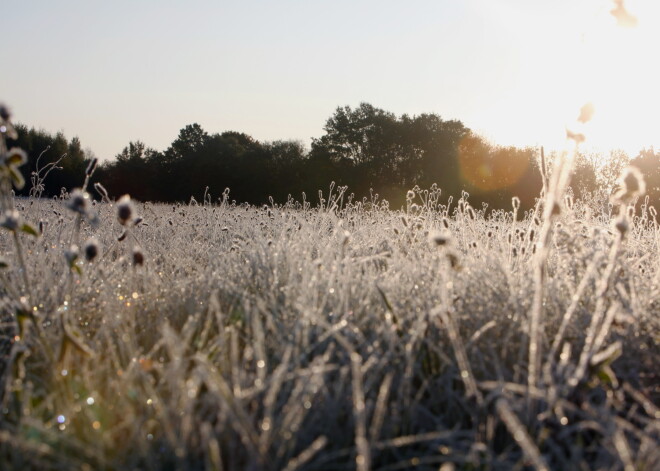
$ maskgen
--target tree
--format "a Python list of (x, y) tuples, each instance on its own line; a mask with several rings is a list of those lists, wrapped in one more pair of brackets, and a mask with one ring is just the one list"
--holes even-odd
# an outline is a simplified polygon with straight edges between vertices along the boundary
[(166, 151), (164, 154), (172, 160), (182, 159), (186, 157), (190, 157), (203, 148), (209, 137), (199, 124), (195, 123), (194, 124), (188, 125), (181, 129), (177, 138)]
[(328, 163), (334, 164), (334, 173), (340, 177), (339, 184), (347, 184), (357, 193), (367, 194), (372, 187), (390, 199), (403, 200), (402, 193), (416, 184), (427, 185), (438, 183), (442, 187), (449, 187), (453, 194), (460, 188), (458, 182), (457, 148), (460, 141), (469, 131), (458, 121), (443, 121), (438, 115), (426, 114), (412, 117), (405, 115), (398, 118), (393, 114), (363, 102), (356, 110), (349, 107), (337, 108), (324, 127), (326, 135), (312, 141), (311, 164), (328, 167)]
[(660, 209), (660, 152), (655, 152), (653, 147), (641, 150), (637, 156), (631, 161), (631, 165), (636, 166), (641, 171), (644, 176), (646, 187), (646, 192), (649, 197), (649, 204), (654, 206), (656, 209)]
[(57, 169), (50, 172), (44, 183), (44, 189), (43, 196), (52, 196), (59, 195), (61, 188), (69, 190), (81, 185), (84, 180), (84, 174), (86, 163), (90, 158), (89, 153), (83, 149), (80, 141), (76, 136), (69, 141), (62, 133), (51, 135), (45, 131), (19, 124), (15, 126), (18, 134), (18, 138), (9, 142), (10, 147), (21, 147), (28, 155), (28, 164), (22, 168), (26, 178), (26, 186), (18, 193), (24, 195), (29, 194), (32, 184), (30, 176), (37, 171), (37, 160), (39, 160), (39, 168), (42, 169), (52, 163), (65, 156), (60, 162)]

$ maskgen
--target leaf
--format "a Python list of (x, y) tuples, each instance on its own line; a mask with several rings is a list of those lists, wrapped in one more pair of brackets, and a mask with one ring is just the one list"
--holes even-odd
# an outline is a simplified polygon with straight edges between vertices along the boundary
[(605, 349), (598, 353), (592, 356), (590, 360), (590, 364), (594, 367), (606, 367), (618, 358), (622, 353), (622, 345), (620, 341), (616, 341)]
[(12, 180), (13, 180), (14, 186), (19, 190), (23, 188), (25, 184), (25, 181), (22, 175), (17, 169), (12, 166), (8, 166), (8, 171)]
[(610, 384), (614, 387), (618, 387), (619, 383), (614, 372), (610, 366), (604, 365), (597, 370), (596, 375), (603, 383)]
[(21, 225), (20, 230), (25, 233), (36, 237), (39, 237), (39, 233), (35, 226), (27, 222), (25, 222)]
[(26, 163), (28, 161), (26, 152), (19, 148), (12, 148), (8, 153), (6, 159), (6, 164), (9, 166), (20, 166)]

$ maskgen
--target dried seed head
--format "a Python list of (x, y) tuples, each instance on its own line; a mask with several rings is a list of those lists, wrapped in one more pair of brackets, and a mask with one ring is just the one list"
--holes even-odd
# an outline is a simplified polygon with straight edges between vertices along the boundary
[(553, 216), (557, 216), (561, 214), (561, 205), (557, 202), (555, 201), (553, 204), (551, 213)]
[(98, 255), (100, 250), (99, 248), (99, 244), (98, 240), (94, 238), (89, 238), (86, 242), (84, 246), (84, 254), (87, 261), (90, 262), (94, 260)]
[(519, 209), (520, 205), (520, 199), (516, 196), (515, 195), (512, 199), (512, 204), (514, 211), (517, 211)]
[(615, 8), (610, 10), (610, 14), (615, 17), (618, 26), (625, 28), (632, 28), (636, 26), (638, 22), (637, 18), (633, 15), (625, 8), (624, 4), (624, 0), (614, 0)]
[(629, 167), (624, 170), (622, 177), (622, 181), (624, 185), (626, 192), (630, 192), (639, 195), (645, 194), (645, 184), (643, 176), (639, 170), (635, 167)]
[(133, 215), (134, 211), (132, 202), (129, 195), (125, 195), (121, 197), (117, 203), (117, 216), (120, 224), (125, 225), (130, 221)]
[(630, 166), (625, 169), (624, 170), (619, 180), (621, 188), (613, 197), (613, 203), (627, 204), (637, 197), (642, 195), (645, 193), (646, 189), (644, 178), (641, 172), (635, 167)]
[(452, 239), (450, 233), (444, 232), (432, 231), (429, 235), (429, 241), (431, 245), (436, 247), (445, 246), (450, 244)]
[(80, 214), (86, 214), (89, 209), (90, 205), (90, 195), (82, 190), (77, 188), (72, 191), (67, 206), (71, 210)]
[(11, 231), (15, 231), (19, 229), (21, 222), (20, 214), (15, 210), (6, 210), (0, 222), (0, 226)]
[(350, 232), (348, 231), (344, 231), (342, 234), (342, 246), (346, 246), (349, 243), (350, 239)]
[(97, 192), (102, 196), (105, 201), (109, 200), (109, 196), (107, 191), (103, 185), (99, 183), (94, 183), (94, 187)]
[(2, 103), (0, 103), (0, 118), (4, 121), (9, 121), (11, 117), (11, 115), (10, 111), (6, 105)]
[(97, 164), (98, 164), (98, 160), (97, 158), (93, 158), (90, 162), (86, 169), (86, 176), (91, 176), (96, 168)]
[(142, 266), (144, 263), (144, 257), (143, 253), (140, 248), (136, 246), (136, 247), (133, 248), (132, 255), (133, 265), (136, 266)]
[(591, 103), (587, 103), (581, 107), (580, 112), (578, 117), (578, 121), (582, 123), (586, 123), (590, 121), (594, 115), (595, 109), (594, 105)]
[(572, 140), (577, 144), (583, 143), (586, 139), (585, 135), (581, 133), (570, 131), (572, 130), (566, 129), (566, 138)]
[(409, 190), (406, 195), (406, 200), (411, 201), (414, 199), (415, 195), (415, 193), (411, 190)]
[(71, 267), (72, 267), (79, 256), (79, 249), (77, 245), (73, 244), (64, 252), (64, 256), (70, 268)]
[(621, 237), (623, 238), (628, 231), (629, 229), (628, 219), (627, 219), (625, 213), (619, 216), (615, 221), (615, 226), (616, 230), (620, 233)]
[(458, 255), (455, 252), (451, 251), (447, 251), (446, 254), (447, 259), (449, 262), (452, 268), (458, 269), (460, 267)]

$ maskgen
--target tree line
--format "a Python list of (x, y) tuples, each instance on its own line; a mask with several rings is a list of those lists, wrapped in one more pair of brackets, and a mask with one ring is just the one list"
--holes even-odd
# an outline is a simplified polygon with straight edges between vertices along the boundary
[[(311, 149), (307, 149), (301, 141), (284, 140), (261, 142), (244, 133), (232, 131), (210, 134), (198, 124), (186, 125), (166, 150), (157, 152), (140, 141), (131, 142), (111, 161), (102, 163), (93, 178), (102, 183), (111, 195), (119, 196), (127, 193), (138, 200), (164, 202), (187, 201), (192, 197), (201, 200), (205, 194), (220, 196), (227, 187), (231, 190), (230, 199), (253, 204), (266, 203), (271, 198), (283, 203), (290, 195), (299, 200), (304, 191), (311, 202), (319, 190), (326, 190), (331, 182), (349, 187), (348, 192), (360, 199), (377, 193), (395, 208), (404, 203), (406, 191), (416, 186), (427, 188), (436, 183), (446, 197), (468, 191), (473, 205), (487, 204), (489, 208), (509, 208), (512, 196), (519, 196), (524, 207), (532, 207), (542, 188), (539, 149), (496, 146), (490, 143), (456, 120), (443, 120), (438, 114), (396, 115), (363, 102), (357, 107), (339, 107), (326, 122), (323, 135), (312, 140)], [(91, 152), (83, 150), (77, 137), (68, 141), (61, 133), (54, 135), (18, 124), (18, 139), (12, 143), (28, 152), (27, 172), (33, 174), (53, 166), (63, 154), (67, 154), (48, 175), (40, 192), (44, 196), (54, 196), (80, 185)], [(597, 169), (597, 158), (580, 154), (573, 180), (574, 191), (578, 197), (611, 185), (620, 167), (627, 163), (628, 157), (619, 153), (602, 169)], [(657, 207), (660, 200), (660, 153), (648, 148), (631, 161), (645, 173), (649, 195)], [(29, 180), (22, 194), (29, 194), (34, 183)]]

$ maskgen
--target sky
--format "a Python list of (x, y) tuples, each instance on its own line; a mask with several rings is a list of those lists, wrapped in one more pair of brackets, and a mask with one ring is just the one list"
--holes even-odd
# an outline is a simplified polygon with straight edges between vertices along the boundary
[[(111, 159), (133, 140), (163, 151), (186, 124), (199, 123), (208, 132), (241, 131), (261, 140), (295, 139), (309, 145), (312, 137), (322, 137), (324, 124), (337, 107), (366, 102), (396, 114), (436, 113), (444, 119), (456, 119), (498, 145), (562, 147), (567, 128), (587, 135), (586, 145), (599, 149), (623, 149), (630, 153), (660, 142), (657, 112), (660, 108), (658, 47), (660, 43), (660, 3), (655, 0), (627, 0), (625, 6), (638, 20), (636, 28), (618, 28), (610, 0), (269, 0), (216, 1), (122, 0), (111, 1), (23, 0), (0, 7), (3, 38), (0, 44), (0, 99), (12, 109), (16, 121), (52, 132), (62, 131), (68, 138), (75, 136), (100, 159)], [(596, 109), (592, 123), (575, 123), (581, 106), (590, 101)]]

